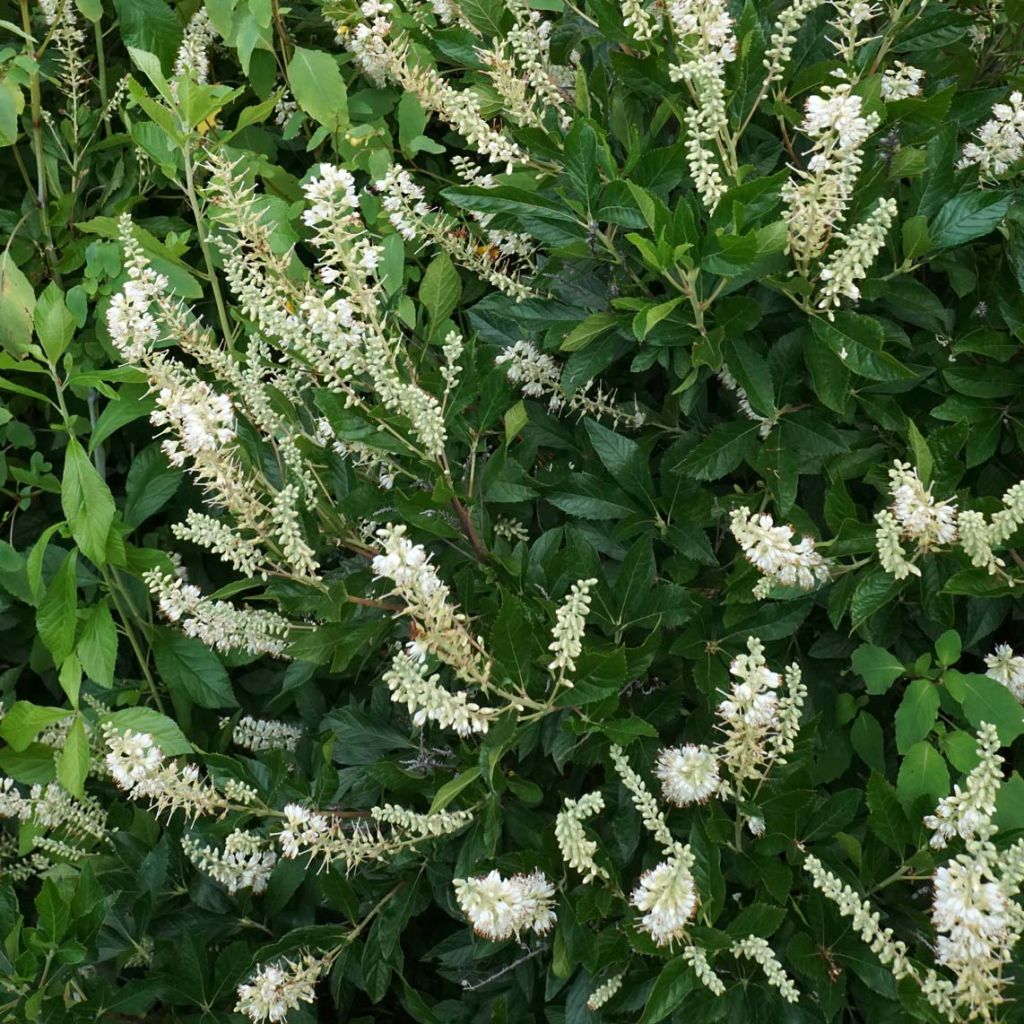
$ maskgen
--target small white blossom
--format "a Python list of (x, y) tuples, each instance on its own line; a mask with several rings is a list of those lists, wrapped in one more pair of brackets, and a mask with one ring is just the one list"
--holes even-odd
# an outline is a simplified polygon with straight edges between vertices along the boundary
[(1015, 654), (1013, 649), (1009, 645), (999, 644), (992, 653), (984, 657), (987, 670), (987, 675), (1007, 688), (1020, 703), (1024, 704), (1024, 656)]
[(326, 961), (307, 954), (297, 963), (286, 959), (262, 966), (248, 982), (239, 986), (235, 1011), (247, 1016), (256, 1024), (280, 1024), (285, 1021), (290, 1011), (299, 1008), (302, 1003), (313, 1004), (316, 998), (315, 986), (327, 965)]
[(689, 847), (675, 844), (675, 848), (668, 858), (642, 876), (630, 899), (631, 904), (643, 913), (638, 926), (648, 933), (658, 947), (685, 940), (687, 924), (696, 913), (699, 903), (699, 893), (692, 873), (694, 859)]
[(745, 508), (736, 508), (730, 514), (730, 530), (743, 550), (744, 555), (764, 576), (755, 589), (755, 596), (765, 596), (773, 583), (809, 590), (829, 579), (830, 574), (826, 562), (815, 549), (814, 540), (805, 536), (796, 544), (791, 543), (795, 531), (788, 525), (776, 526), (772, 517), (768, 513), (750, 514)]
[(893, 68), (888, 69), (884, 72), (881, 84), (881, 94), (883, 99), (887, 101), (897, 101), (918, 96), (922, 93), (921, 82), (925, 76), (925, 71), (896, 60)]
[(977, 165), (983, 178), (992, 179), (1000, 178), (1016, 167), (1024, 157), (1024, 94), (1016, 90), (1010, 97), (1008, 103), (995, 104), (992, 118), (985, 122), (975, 134), (976, 141), (966, 144), (958, 166), (965, 167)]

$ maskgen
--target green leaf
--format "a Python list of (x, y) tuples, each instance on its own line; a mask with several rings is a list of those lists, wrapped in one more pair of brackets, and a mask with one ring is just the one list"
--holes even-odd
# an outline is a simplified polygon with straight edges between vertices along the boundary
[(965, 716), (976, 730), (984, 721), (996, 726), (1002, 746), (1009, 746), (1020, 735), (1024, 734), (1024, 710), (1007, 688), (995, 680), (983, 675), (969, 674), (962, 677), (966, 690), (963, 704)]
[(852, 656), (853, 667), (864, 679), (867, 685), (867, 691), (872, 694), (881, 694), (886, 692), (894, 681), (905, 673), (903, 664), (890, 653), (879, 647), (869, 644), (863, 644), (855, 650)]
[(693, 971), (681, 955), (669, 961), (662, 969), (651, 990), (638, 1024), (657, 1024), (679, 1007), (688, 993), (693, 989), (695, 976)]
[(348, 108), (346, 87), (336, 60), (328, 53), (296, 47), (287, 69), (288, 80), (295, 100), (299, 107), (321, 124), (333, 131), (337, 131), (348, 126)]
[(75, 719), (68, 733), (57, 764), (57, 777), (63, 787), (75, 797), (80, 798), (84, 795), (84, 783), (88, 772), (90, 759), (89, 742), (81, 716), (79, 714)]
[(64, 292), (52, 281), (36, 300), (33, 316), (36, 333), (50, 363), (55, 365), (70, 343), (75, 331), (75, 320), (65, 304)]
[(458, 304), (462, 291), (461, 279), (448, 254), (442, 251), (431, 261), (424, 273), (419, 289), (419, 299), (427, 311), (433, 328), (447, 320)]
[(31, 284), (16, 264), (10, 251), (4, 251), (0, 257), (0, 346), (18, 359), (26, 354), (32, 339), (35, 298)]
[(109, 723), (119, 731), (131, 730), (137, 732), (147, 733), (152, 736), (164, 754), (171, 757), (193, 753), (193, 748), (179, 727), (172, 719), (150, 707), (132, 707), (118, 710), (102, 716), (100, 723)]
[(1003, 220), (1008, 212), (1013, 196), (994, 190), (975, 189), (969, 192), (956, 196), (946, 202), (931, 222), (929, 229), (934, 247), (940, 249), (956, 247), (988, 234)]
[(646, 455), (636, 442), (603, 426), (595, 420), (588, 419), (584, 423), (594, 449), (602, 463), (614, 480), (626, 489), (638, 496), (653, 495), (654, 487)]
[(564, 140), (564, 166), (574, 193), (582, 201), (588, 212), (594, 207), (600, 187), (597, 162), (597, 138), (593, 128), (584, 121), (577, 120)]
[(705, 439), (684, 458), (676, 468), (678, 472), (698, 480), (717, 480), (736, 469), (747, 458), (752, 457), (758, 448), (759, 438), (757, 425), (737, 420), (718, 424)]
[(869, 811), (868, 823), (873, 833), (884, 843), (898, 855), (902, 856), (904, 848), (910, 837), (909, 823), (894, 789), (881, 774), (873, 773), (867, 785), (867, 803)]
[(560, 350), (569, 352), (576, 351), (583, 348), (617, 325), (618, 319), (614, 313), (608, 312), (599, 312), (590, 315), (574, 327), (565, 338), (560, 346)]
[(945, 631), (936, 641), (935, 648), (938, 659), (941, 665), (947, 668), (955, 664), (960, 658), (962, 650), (961, 638), (955, 630)]
[(170, 72), (182, 38), (182, 27), (173, 9), (161, 0), (113, 0), (119, 21), (120, 36), (126, 46), (155, 54), (159, 59), (165, 74)]
[(883, 382), (890, 382), (915, 379), (916, 374), (883, 350), (884, 332), (879, 322), (869, 317), (844, 311), (836, 312), (834, 323), (819, 317), (812, 318), (811, 326), (814, 337), (839, 357), (845, 366), (855, 374), (868, 379)]
[(40, 891), (35, 900), (35, 906), (38, 916), (39, 928), (46, 943), (55, 947), (64, 935), (70, 921), (70, 907), (61, 894), (60, 890), (52, 879), (45, 878)]
[(456, 796), (482, 776), (482, 769), (478, 766), (474, 766), (462, 772), (440, 787), (434, 797), (429, 809), (429, 813), (434, 813), (442, 810), (449, 805)]
[(142, 450), (133, 461), (125, 483), (125, 501), (123, 515), (125, 525), (134, 528), (161, 509), (177, 492), (183, 477), (182, 471), (168, 464), (166, 457), (157, 443)]
[(217, 708), (237, 706), (228, 675), (218, 657), (200, 641), (171, 630), (160, 630), (153, 636), (153, 649), (157, 670), (163, 682), (171, 691), (187, 697), (200, 707)]
[(36, 623), (40, 639), (50, 652), (55, 664), (59, 666), (74, 648), (77, 622), (77, 583), (76, 579), (77, 551), (71, 551), (65, 557), (60, 567), (47, 588), (36, 613)]
[(882, 727), (874, 716), (862, 710), (857, 716), (851, 728), (850, 739), (854, 750), (865, 764), (874, 771), (881, 773), (885, 772), (884, 737)]
[(752, 408), (760, 415), (770, 417), (775, 413), (775, 387), (767, 360), (747, 342), (739, 338), (734, 338), (725, 342), (724, 349), (728, 368), (731, 374), (746, 394)]
[(911, 748), (904, 758), (899, 771), (896, 791), (900, 802), (906, 807), (912, 805), (918, 798), (926, 796), (932, 799), (937, 799), (949, 793), (950, 782), (948, 770), (945, 761), (935, 748), (928, 741), (920, 741)]
[(77, 439), (70, 438), (67, 446), (61, 493), (62, 507), (75, 541), (84, 554), (97, 565), (103, 565), (106, 561), (107, 540), (115, 512), (114, 497)]
[(0, 738), (4, 739), (14, 751), (20, 752), (26, 749), (39, 733), (49, 726), (67, 718), (72, 713), (66, 709), (39, 706), (27, 701), (16, 701), (0, 721)]
[(915, 743), (927, 737), (938, 716), (939, 700), (938, 687), (927, 679), (916, 679), (909, 684), (895, 715), (895, 733), (898, 752), (904, 753)]
[(84, 621), (76, 649), (82, 668), (91, 680), (107, 689), (113, 686), (118, 642), (117, 631), (108, 606), (104, 601), (89, 609)]

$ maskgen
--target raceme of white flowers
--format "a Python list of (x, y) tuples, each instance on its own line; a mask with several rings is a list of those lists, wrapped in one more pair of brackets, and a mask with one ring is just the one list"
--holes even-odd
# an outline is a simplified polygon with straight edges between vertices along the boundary
[(735, 508), (730, 515), (730, 529), (745, 556), (763, 575), (754, 588), (755, 597), (766, 597), (773, 585), (796, 586), (807, 591), (830, 578), (829, 566), (817, 551), (813, 540), (805, 536), (796, 544), (791, 543), (795, 531), (788, 525), (776, 526), (772, 517), (766, 513), (750, 513), (744, 508)]
[(184, 836), (181, 841), (183, 851), (194, 865), (233, 894), (244, 888), (250, 888), (255, 895), (265, 891), (278, 856), (260, 837), (243, 830), (235, 830), (225, 839), (223, 852), (212, 846), (204, 846), (195, 836)]
[(959, 167), (977, 166), (982, 179), (997, 179), (1016, 169), (1024, 157), (1024, 95), (1018, 90), (1011, 94), (1008, 103), (999, 103), (993, 107), (992, 116), (975, 134), (976, 140), (965, 145)]
[(483, 876), (455, 879), (453, 883), (457, 902), (477, 934), (488, 940), (498, 942), (514, 937), (518, 939), (525, 931), (543, 935), (552, 929), (556, 921), (553, 904), (555, 890), (551, 882), (539, 871), (504, 878), (496, 869)]
[(555, 834), (563, 860), (572, 868), (581, 873), (584, 885), (596, 878), (607, 878), (607, 872), (596, 863), (594, 855), (597, 851), (597, 842), (587, 837), (583, 821), (604, 810), (604, 801), (600, 792), (595, 791), (587, 794), (577, 800), (565, 798), (562, 811), (556, 817)]
[(933, 830), (932, 846), (940, 849), (959, 837), (965, 850), (937, 869), (933, 877), (931, 921), (937, 935), (934, 950), (936, 968), (919, 969), (909, 960), (907, 944), (895, 938), (892, 929), (881, 927), (879, 914), (867, 900), (825, 868), (819, 859), (808, 855), (804, 864), (815, 886), (851, 920), (853, 928), (897, 978), (913, 978), (930, 1004), (948, 1021), (992, 1020), (994, 1012), (1007, 1000), (1003, 992), (1010, 979), (1005, 971), (1024, 928), (1024, 908), (1017, 902), (1024, 877), (1024, 839), (998, 849), (994, 841), (997, 830), (992, 820), (996, 797), (1002, 782), (1002, 765), (997, 730), (985, 722), (978, 729), (977, 764), (962, 787), (939, 802), (935, 814), (925, 817), (925, 825)]
[[(938, 501), (922, 483), (916, 470), (907, 463), (897, 461), (889, 472), (892, 505), (876, 514), (876, 543), (882, 567), (898, 579), (920, 574), (920, 568), (914, 563), (918, 555), (948, 548), (957, 542), (976, 567), (985, 569), (991, 574), (1002, 574), (1006, 562), (994, 552), (1009, 540), (1024, 522), (1024, 483), (1015, 484), (1003, 494), (1001, 509), (988, 518), (980, 511), (958, 508), (955, 499)], [(909, 559), (903, 545), (909, 542), (915, 548)]]
[(548, 649), (554, 656), (548, 666), (548, 671), (556, 674), (560, 685), (571, 687), (573, 683), (566, 677), (576, 671), (576, 660), (582, 652), (582, 640), (584, 633), (586, 616), (590, 609), (591, 600), (590, 589), (597, 584), (597, 580), (592, 578), (578, 581), (572, 584), (567, 599), (556, 611), (556, 621)]
[(590, 382), (571, 392), (563, 386), (561, 370), (555, 360), (549, 354), (540, 352), (531, 341), (521, 340), (503, 350), (496, 358), (497, 364), (506, 366), (506, 373), (510, 382), (518, 386), (526, 397), (547, 399), (549, 411), (556, 414), (566, 409), (581, 416), (588, 415), (598, 418), (608, 418), (614, 425), (636, 429), (643, 425), (645, 415), (637, 408), (628, 413), (614, 404), (615, 395), (604, 392), (601, 387)]
[(663, 795), (667, 801), (678, 807), (685, 807), (695, 803), (704, 803), (718, 792), (720, 782), (718, 761), (712, 749), (702, 745), (688, 744), (678, 747), (661, 749), (654, 772), (661, 782)]
[[(273, 750), (295, 751), (304, 734), (303, 729), (299, 726), (271, 719), (258, 719), (246, 714), (236, 722), (232, 730), (231, 739), (233, 744), (256, 753)], [(231, 722), (227, 719), (222, 721), (222, 726)]]
[(316, 983), (330, 965), (327, 959), (305, 954), (299, 961), (283, 960), (262, 966), (247, 982), (239, 986), (235, 1012), (246, 1015), (255, 1024), (280, 1024), (286, 1020), (290, 1012), (299, 1008), (302, 1003), (314, 1003), (316, 998), (315, 989)]
[(1009, 645), (999, 644), (993, 652), (984, 658), (988, 676), (1007, 688), (1020, 703), (1024, 704), (1024, 655), (1017, 655)]

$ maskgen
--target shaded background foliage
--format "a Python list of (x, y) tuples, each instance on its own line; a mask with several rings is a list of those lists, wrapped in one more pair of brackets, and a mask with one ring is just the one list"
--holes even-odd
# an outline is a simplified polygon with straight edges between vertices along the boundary
[[(281, 860), (264, 896), (229, 896), (181, 855), (182, 822), (161, 823), (99, 779), (87, 784), (110, 808), (109, 843), (1, 890), (5, 1019), (234, 1021), (235, 989), (258, 961), (339, 942), (380, 906), (334, 965), (319, 1005), (294, 1019), (591, 1020), (585, 1002), (597, 978), (630, 964), (627, 984), (607, 1012), (645, 1021), (932, 1020), (918, 994), (896, 984), (799, 872), (805, 847), (872, 890), (900, 935), (929, 934), (926, 898), (902, 876), (927, 877), (935, 863), (919, 818), (973, 762), (973, 729), (995, 717), (1011, 767), (998, 818), (1006, 830), (1022, 829), (1021, 708), (981, 676), (984, 656), (998, 642), (1014, 643), (1020, 620), (1012, 588), (954, 556), (924, 558), (921, 577), (895, 583), (874, 560), (874, 522), (892, 460), (911, 458), (941, 496), (958, 492), (984, 508), (1021, 477), (1024, 241), (1018, 188), (978, 188), (975, 172), (954, 169), (962, 144), (1019, 75), (1022, 7), (1010, 2), (980, 57), (967, 33), (984, 13), (970, 5), (933, 3), (893, 49), (928, 72), (926, 96), (884, 105), (870, 76), (863, 97), (880, 114), (849, 222), (886, 194), (898, 197), (902, 217), (857, 305), (828, 320), (795, 307), (778, 203), (787, 157), (773, 117), (755, 117), (741, 158), (757, 171), (707, 216), (687, 175), (674, 86), (661, 61), (634, 50), (611, 0), (588, 0), (583, 15), (552, 1), (554, 54), (580, 53), (573, 127), (564, 138), (534, 128), (518, 134), (551, 172), (518, 171), (487, 192), (456, 184), (449, 158), (464, 147), (407, 92), (371, 85), (340, 49), (320, 5), (208, 0), (206, 10), (223, 37), (213, 51), (209, 105), (184, 144), (168, 131), (137, 51), (154, 54), (168, 75), (194, 3), (81, 0), (88, 80), (80, 108), (73, 108), (52, 45), (37, 62), (21, 31), (43, 23), (12, 12), (0, 51), (0, 233), (0, 387), (5, 539), (0, 546), (3, 699), (36, 708), (0, 722), (0, 770), (24, 786), (53, 780), (82, 793), (98, 711), (88, 697), (118, 710), (120, 724), (158, 731), (166, 753), (196, 752), (213, 779), (245, 779), (267, 799), (364, 808), (388, 798), (414, 807), (473, 806), (478, 816), (466, 833), (353, 876)], [(258, 180), (281, 247), (304, 244), (300, 181), (318, 160), (335, 161), (374, 181), (399, 156), (449, 209), (494, 214), (494, 226), (528, 232), (543, 243), (534, 298), (518, 303), (387, 232), (384, 292), (426, 345), (437, 345), (450, 318), (471, 338), (452, 439), (459, 484), (489, 555), (479, 562), (435, 477), (385, 495), (343, 466), (334, 483), (339, 514), (358, 520), (391, 506), (425, 543), (504, 672), (539, 691), (552, 610), (575, 579), (598, 579), (582, 665), (566, 709), (524, 726), (506, 717), (479, 744), (413, 728), (379, 682), (389, 647), (405, 634), (389, 617), (343, 599), (376, 591), (366, 563), (338, 555), (326, 566), (338, 588), (320, 599), (280, 584), (270, 591), (288, 612), (322, 622), (293, 641), (291, 662), (219, 655), (157, 620), (140, 577), (177, 545), (168, 530), (201, 496), (155, 443), (144, 376), (119, 362), (103, 317), (124, 276), (115, 218), (131, 211), (146, 253), (180, 297), (219, 322), (181, 154), (222, 146)], [(704, 907), (694, 934), (711, 949), (745, 933), (767, 935), (806, 997), (788, 1006), (752, 968), (731, 971), (728, 995), (713, 1000), (681, 961), (632, 928), (610, 890), (583, 886), (562, 866), (551, 828), (562, 799), (601, 787), (608, 808), (596, 826), (603, 859), (624, 891), (651, 861), (636, 811), (606, 766), (609, 742), (625, 745), (635, 765), (652, 761), (660, 743), (707, 740), (729, 661), (753, 634), (767, 642), (771, 665), (800, 661), (811, 692), (799, 749), (759, 798), (766, 836), (731, 849), (735, 822), (721, 805), (673, 812), (670, 824), (693, 845)], [(555, 934), (526, 948), (474, 939), (454, 904), (450, 879), (496, 866), (564, 879)], [(738, 504), (768, 507), (854, 566), (825, 588), (752, 601), (755, 574), (727, 534), (727, 511)], [(591, 419), (560, 418), (512, 389), (494, 354), (525, 337), (563, 360), (569, 389), (599, 377), (648, 413), (645, 428), (629, 435)], [(231, 753), (222, 716), (242, 713), (299, 718), (308, 732), (296, 755)], [(775, 113), (793, 129), (803, 100), (832, 70), (820, 10), (800, 37), (791, 92)], [(734, 5), (741, 51), (729, 85), (752, 100), (773, 10)], [(472, 34), (458, 27), (419, 32), (416, 44), (441, 67), (480, 81)], [(703, 296), (719, 293), (701, 330), (679, 296), (679, 267), (698, 269)], [(233, 581), (223, 567), (191, 548), (183, 552), (191, 577), (210, 592)], [(724, 360), (771, 431), (764, 437), (714, 375)], [(461, 9), (485, 36), (508, 30), (501, 8), (475, 0)], [(39, 733), (71, 716), (74, 736), (57, 755)], [(525, 523), (529, 543), (494, 535), (499, 515)], [(278, 124), (274, 112), (286, 86), (298, 106)], [(29, 855), (33, 839), (22, 830), (10, 860)], [(84, 676), (60, 668), (74, 652)]]

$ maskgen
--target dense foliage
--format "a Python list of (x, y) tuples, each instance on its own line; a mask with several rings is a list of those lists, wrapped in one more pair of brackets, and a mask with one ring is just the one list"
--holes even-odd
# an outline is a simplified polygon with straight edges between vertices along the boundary
[(1024, 655), (1016, 596), (1024, 579), (1024, 218), (1024, 5), (1019, 0), (743, 3), (732, 0), (410, 0), (280, 4), (275, 0), (18, 0), (0, 22), (0, 475), (4, 496), (0, 558), (0, 1021), (599, 1021), (1010, 1021), (1023, 993)]

